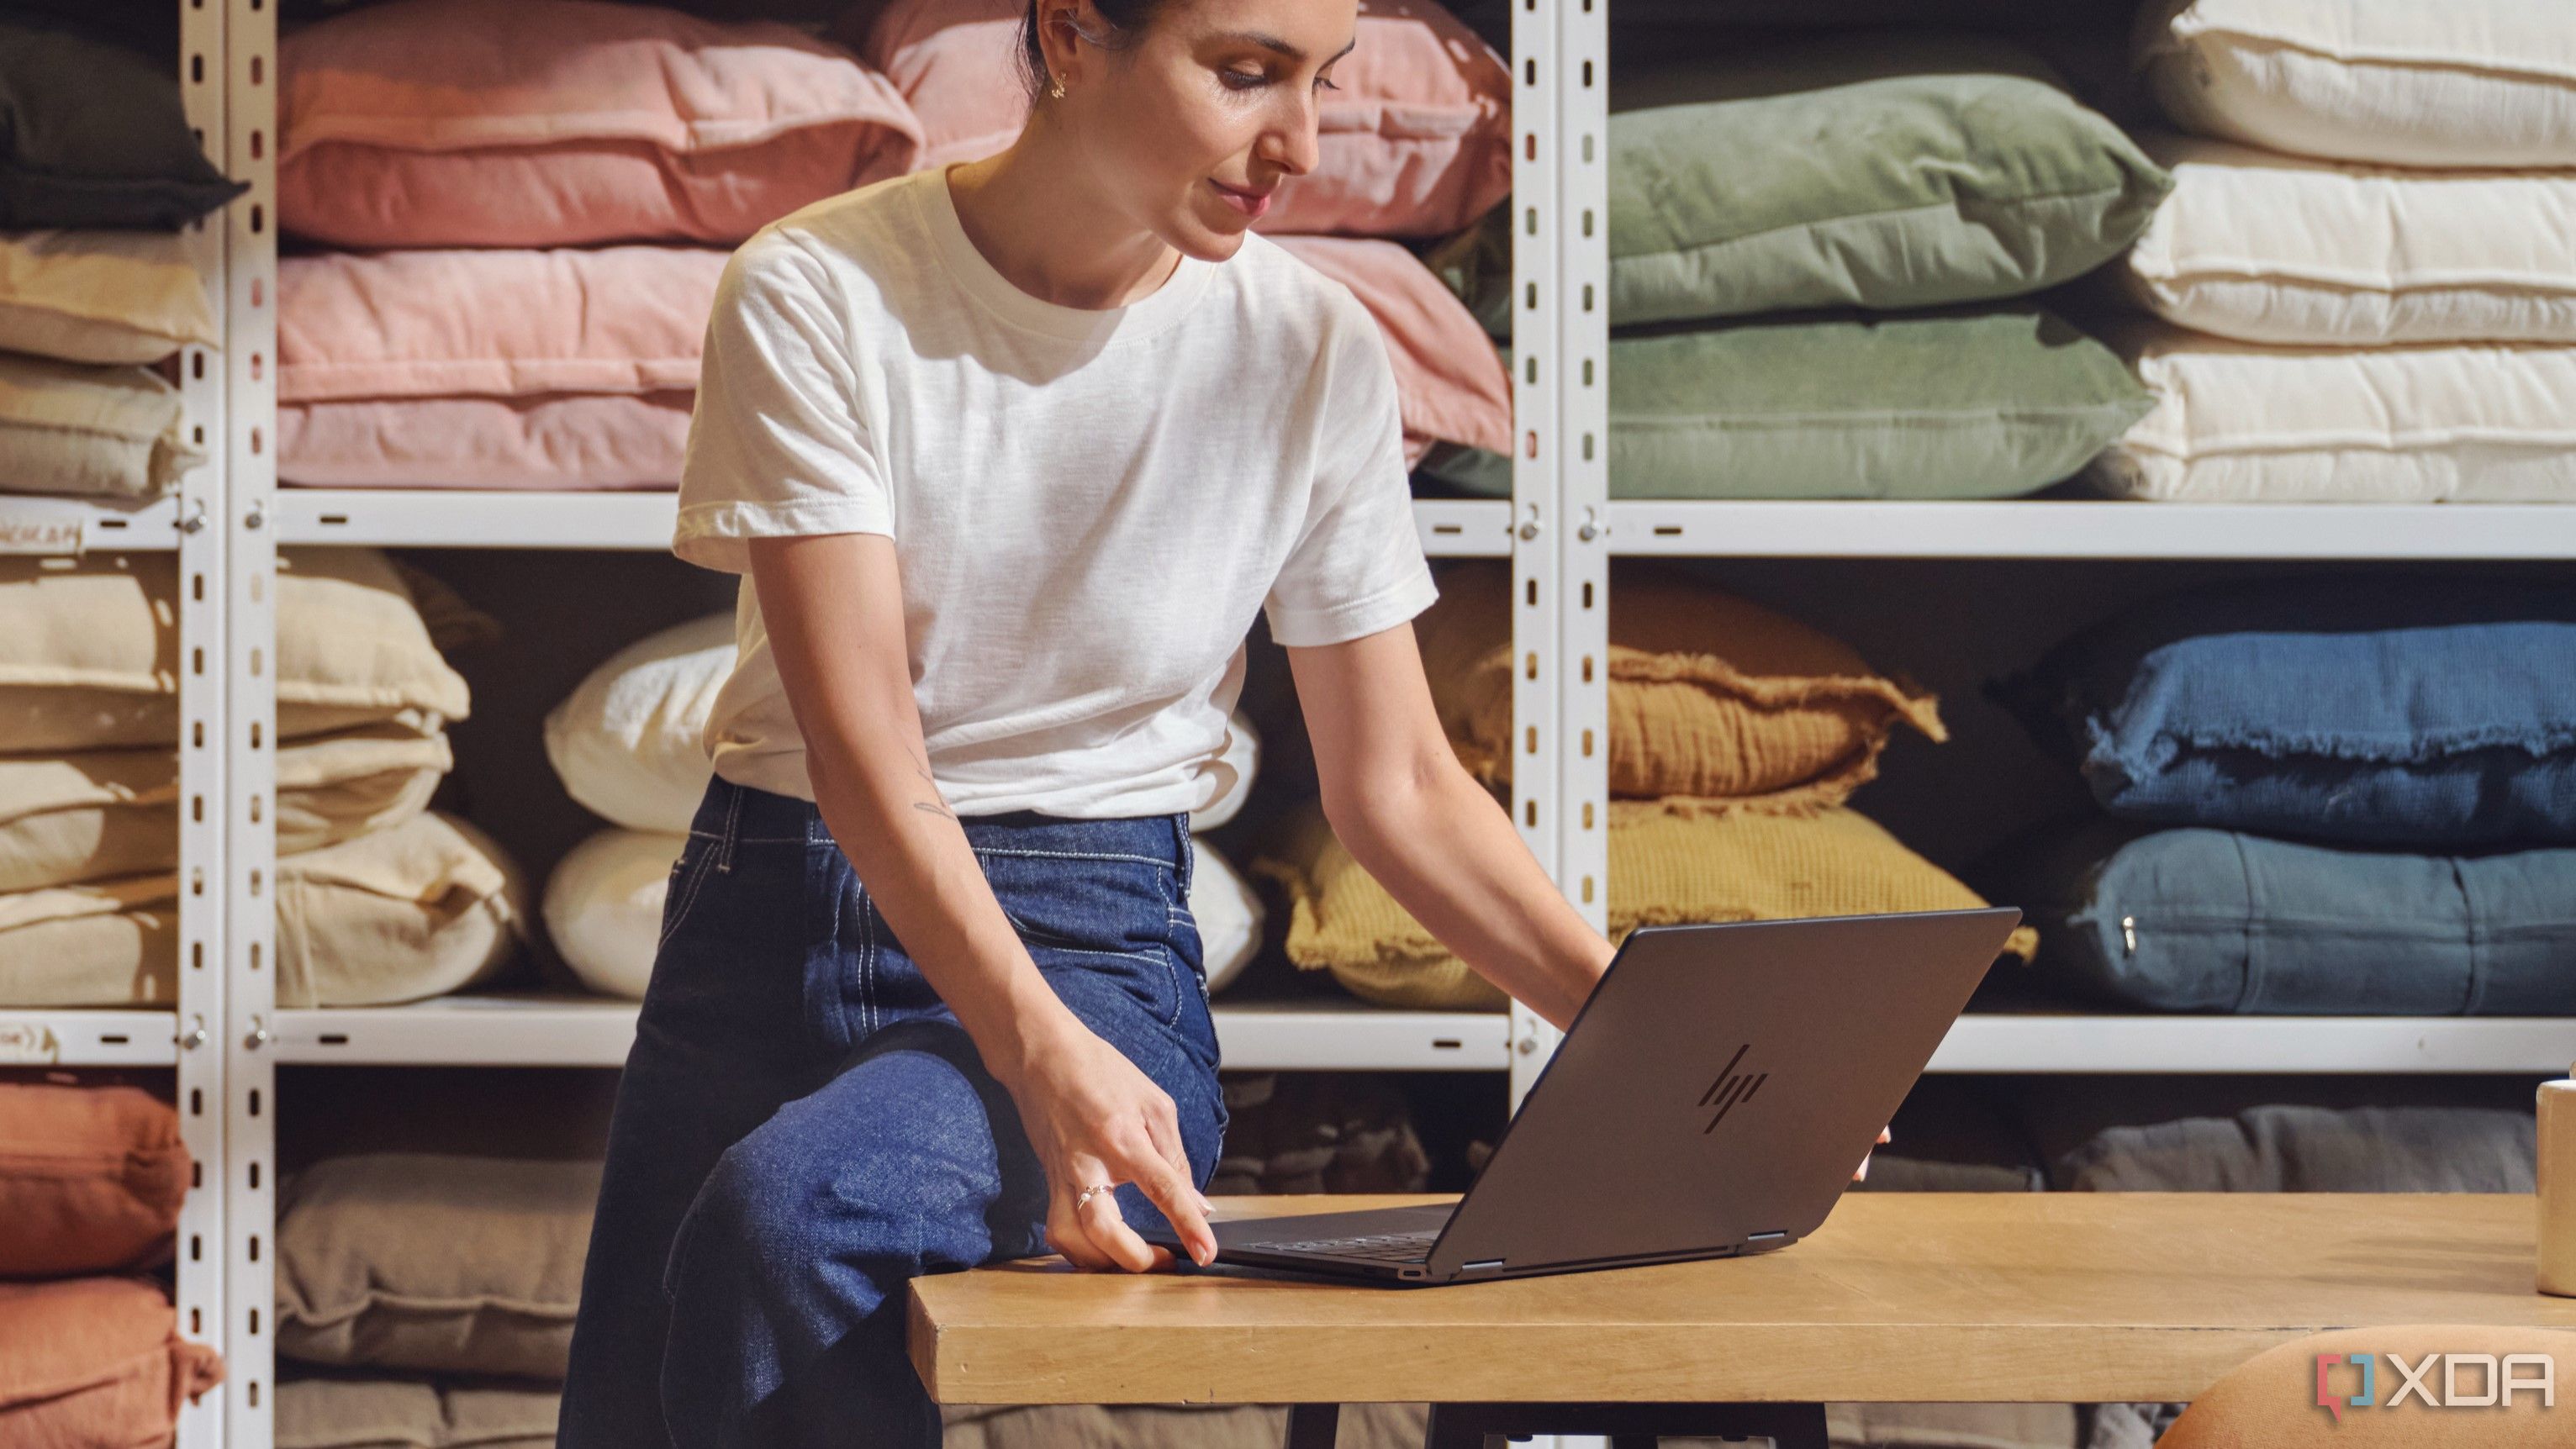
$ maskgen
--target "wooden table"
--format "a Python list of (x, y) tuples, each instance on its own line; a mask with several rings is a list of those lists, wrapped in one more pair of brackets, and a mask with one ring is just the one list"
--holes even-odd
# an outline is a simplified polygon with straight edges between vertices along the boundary
[[(1642, 1445), (1651, 1433), (1784, 1432), (1783, 1446), (1822, 1436), (1823, 1401), (2186, 1401), (2255, 1352), (2315, 1331), (2380, 1323), (2470, 1323), (2576, 1329), (2576, 1302), (2533, 1291), (2535, 1202), (2528, 1195), (1852, 1194), (1812, 1238), (1767, 1256), (1425, 1288), (1347, 1286), (1235, 1268), (1139, 1275), (1080, 1273), (1053, 1256), (914, 1280), (910, 1325), (911, 1359), (933, 1398), (945, 1403), (1292, 1403), (1291, 1449), (1330, 1445), (1341, 1402), (1432, 1402), (1431, 1446), (1481, 1446), (1485, 1432), (1588, 1432)], [(1453, 1200), (1440, 1196), (1219, 1197), (1221, 1218)]]

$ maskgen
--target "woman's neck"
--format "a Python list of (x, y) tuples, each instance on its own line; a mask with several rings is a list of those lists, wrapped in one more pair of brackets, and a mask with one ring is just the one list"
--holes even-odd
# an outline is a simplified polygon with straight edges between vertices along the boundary
[(1056, 305), (1097, 310), (1123, 306), (1154, 292), (1177, 269), (1182, 253), (1106, 204), (1108, 190), (1091, 176), (1073, 140), (1044, 117), (1035, 117), (1015, 144), (994, 156), (955, 166), (946, 173), (952, 201), (969, 240), (993, 267), (1021, 291)]

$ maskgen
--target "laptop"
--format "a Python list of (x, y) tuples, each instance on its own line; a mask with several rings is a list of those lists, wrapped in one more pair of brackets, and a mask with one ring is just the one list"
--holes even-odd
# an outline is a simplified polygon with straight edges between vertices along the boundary
[[(1752, 1254), (1786, 1248), (1821, 1225), (2021, 919), (2016, 908), (1635, 928), (1513, 1115), (1492, 1157), (1457, 1203), (1212, 1223), (1218, 1262), (1404, 1286), (1442, 1284)], [(1179, 1272), (1199, 1271), (1168, 1225), (1141, 1234), (1173, 1250)]]

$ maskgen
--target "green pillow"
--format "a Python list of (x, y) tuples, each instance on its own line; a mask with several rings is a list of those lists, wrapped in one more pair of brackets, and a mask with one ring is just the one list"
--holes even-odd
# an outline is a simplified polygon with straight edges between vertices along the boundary
[(2113, 122), (2073, 99), (2039, 57), (2008, 42), (1951, 36), (1859, 43), (1843, 36), (1700, 61), (1614, 70), (1608, 191), (1609, 307), (1613, 326), (1822, 307), (1907, 308), (2016, 297), (2064, 282), (2114, 258), (2142, 232), (2173, 183)]
[[(2027, 303), (1899, 316), (1816, 315), (1612, 338), (1609, 347), (1609, 487), (1621, 499), (1955, 499), (2021, 496), (2070, 476), (2148, 411), (2152, 400), (2114, 353), (2055, 316)], [(1426, 474), (1459, 489), (1496, 496), (1509, 491), (1509, 460), (1468, 450), (1444, 450), (1427, 459)]]

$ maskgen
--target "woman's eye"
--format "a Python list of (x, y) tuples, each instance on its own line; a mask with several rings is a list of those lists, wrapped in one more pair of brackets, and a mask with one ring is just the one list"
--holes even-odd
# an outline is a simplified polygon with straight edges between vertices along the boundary
[(1266, 83), (1267, 76), (1260, 73), (1247, 73), (1227, 70), (1220, 73), (1226, 83), (1231, 89), (1246, 90)]
[(1330, 79), (1319, 74), (1316, 83), (1321, 89), (1337, 91), (1342, 88)]

